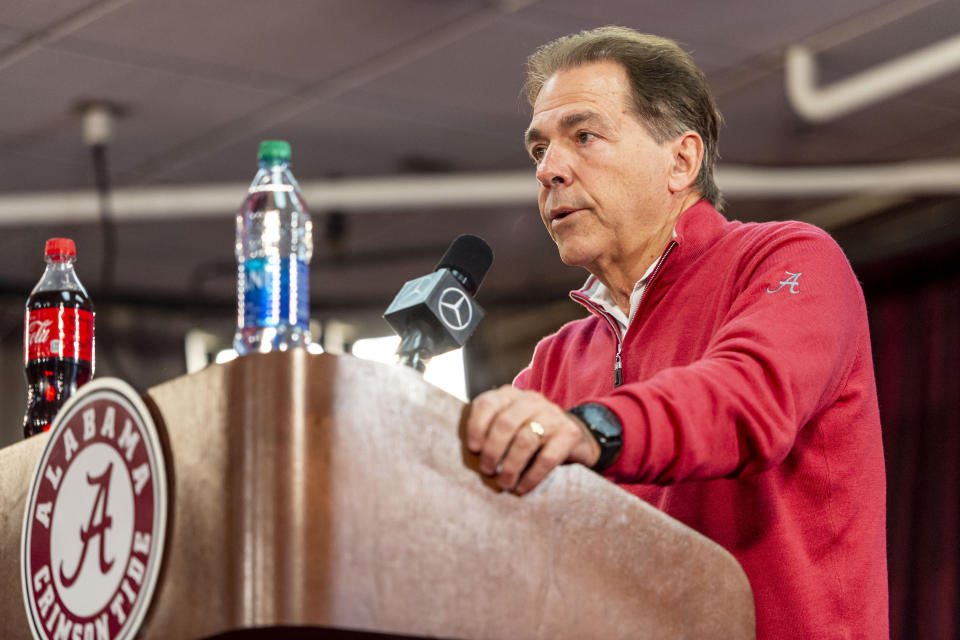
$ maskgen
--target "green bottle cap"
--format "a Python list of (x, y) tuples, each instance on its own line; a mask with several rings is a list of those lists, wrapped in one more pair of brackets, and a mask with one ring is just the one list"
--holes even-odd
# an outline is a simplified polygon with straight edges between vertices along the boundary
[(291, 147), (288, 142), (281, 140), (265, 140), (260, 143), (258, 150), (258, 161), (261, 163), (275, 164), (282, 163), (289, 163), (291, 156)]

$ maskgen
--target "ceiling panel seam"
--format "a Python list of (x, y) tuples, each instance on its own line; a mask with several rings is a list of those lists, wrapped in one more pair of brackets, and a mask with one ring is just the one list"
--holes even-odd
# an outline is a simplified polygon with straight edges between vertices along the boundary
[(366, 85), (386, 74), (409, 65), (453, 43), (534, 2), (536, 0), (511, 0), (492, 7), (485, 7), (430, 31), (389, 51), (379, 54), (317, 84), (192, 140), (174, 150), (147, 160), (131, 172), (139, 183), (148, 182), (218, 151), (257, 132), (282, 123), (319, 105)]
[(102, 0), (96, 3), (78, 11), (59, 22), (47, 28), (32, 34), (16, 45), (0, 53), (0, 71), (18, 62), (47, 45), (70, 35), (101, 18), (129, 4), (133, 0)]

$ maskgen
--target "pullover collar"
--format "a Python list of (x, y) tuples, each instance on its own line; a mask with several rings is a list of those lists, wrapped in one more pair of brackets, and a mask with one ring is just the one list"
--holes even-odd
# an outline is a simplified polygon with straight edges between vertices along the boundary
[[(721, 237), (728, 221), (705, 200), (700, 200), (681, 214), (674, 229), (672, 244), (676, 243), (671, 252), (668, 246), (661, 258), (651, 266), (634, 288), (634, 293), (631, 297), (631, 306), (629, 320), (617, 309), (611, 309), (612, 299), (605, 287), (594, 275), (589, 276), (581, 288), (570, 293), (571, 298), (608, 322), (615, 321), (622, 333), (633, 319), (640, 301), (651, 284), (656, 267), (663, 262), (662, 268), (656, 272), (657, 286), (667, 286), (678, 278), (686, 266), (693, 262)], [(669, 263), (664, 259), (671, 253)]]

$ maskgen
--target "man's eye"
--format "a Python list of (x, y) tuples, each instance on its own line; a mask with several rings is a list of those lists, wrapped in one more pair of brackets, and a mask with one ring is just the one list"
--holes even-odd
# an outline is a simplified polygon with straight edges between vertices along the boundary
[(582, 143), (586, 143), (590, 141), (594, 136), (592, 133), (586, 132), (577, 132), (577, 138), (578, 142)]
[(530, 152), (531, 157), (538, 163), (543, 157), (545, 153), (545, 147), (534, 147)]

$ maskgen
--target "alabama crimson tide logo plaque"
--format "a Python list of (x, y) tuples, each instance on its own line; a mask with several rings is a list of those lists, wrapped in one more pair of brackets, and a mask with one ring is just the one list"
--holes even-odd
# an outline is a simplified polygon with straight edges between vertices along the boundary
[(167, 483), (163, 457), (155, 425), (136, 391), (121, 380), (105, 378), (86, 384), (64, 405), (53, 424), (49, 439), (33, 475), (23, 521), (21, 544), (21, 579), (26, 611), (33, 636), (39, 640), (62, 638), (81, 640), (134, 638), (148, 610), (161, 564), (167, 516)]

